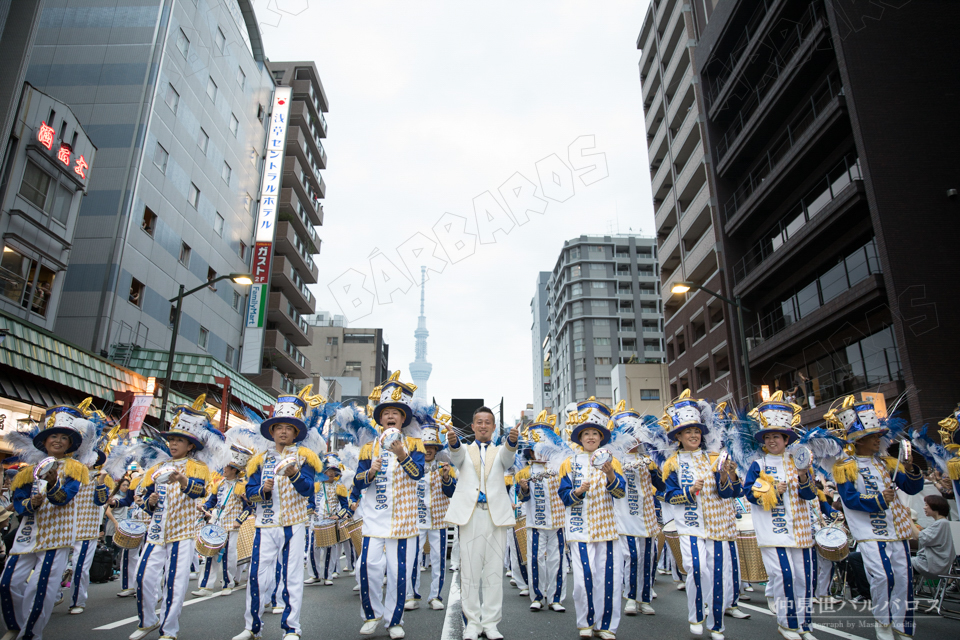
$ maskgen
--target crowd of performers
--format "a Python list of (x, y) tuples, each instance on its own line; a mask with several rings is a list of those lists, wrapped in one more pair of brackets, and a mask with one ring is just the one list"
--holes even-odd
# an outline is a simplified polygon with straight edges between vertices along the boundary
[[(191, 405), (177, 406), (168, 427), (119, 444), (107, 418), (89, 405), (51, 407), (33, 429), (4, 436), (23, 463), (10, 488), (20, 525), (0, 580), (0, 613), (8, 630), (1, 640), (40, 639), (61, 592), (64, 572), (73, 571), (69, 613), (84, 613), (91, 563), (105, 506), (126, 510), (113, 539), (122, 550), (119, 597), (135, 597), (138, 625), (129, 640), (141, 640), (156, 630), (162, 640), (178, 638), (180, 615), (193, 573), (200, 567), (195, 597), (245, 590), (244, 627), (232, 640), (255, 640), (263, 636), (265, 612), (277, 613), (284, 640), (299, 639), (305, 586), (327, 586), (341, 573), (354, 576), (361, 605), (361, 635), (371, 635), (383, 624), (391, 638), (404, 638), (404, 613), (422, 607), (442, 611), (448, 540), (445, 514), (458, 482), (444, 433), (453, 426), (435, 407), (413, 399), (416, 386), (399, 381), (399, 371), (374, 390), (369, 407), (328, 403), (305, 387), (299, 394), (278, 397), (270, 418), (220, 433), (202, 396)], [(508, 556), (512, 579), (530, 598), (529, 610), (563, 612), (570, 592), (580, 637), (615, 638), (621, 615), (655, 615), (653, 581), (660, 561), (687, 592), (689, 633), (723, 640), (724, 616), (750, 617), (736, 606), (747, 583), (765, 582), (765, 596), (784, 639), (811, 640), (813, 602), (828, 597), (833, 567), (856, 540), (869, 583), (878, 639), (889, 640), (914, 636), (913, 573), (909, 541), (918, 534), (901, 496), (920, 493), (924, 481), (911, 449), (952, 480), (960, 496), (960, 445), (953, 445), (960, 409), (941, 423), (939, 444), (920, 431), (910, 441), (902, 420), (878, 416), (873, 403), (843, 397), (819, 425), (805, 428), (799, 423), (800, 408), (777, 393), (746, 414), (691, 396), (687, 390), (664, 409), (663, 417), (643, 416), (621, 404), (613, 409), (594, 399), (578, 403), (562, 434), (555, 415), (541, 414), (521, 432), (513, 469), (503, 478), (518, 517)], [(843, 510), (835, 510), (817, 487), (818, 479), (835, 481)], [(250, 565), (238, 566), (241, 529), (252, 530)], [(334, 435), (347, 445), (331, 453), (324, 436)], [(421, 569), (430, 563), (429, 584), (421, 583)]]

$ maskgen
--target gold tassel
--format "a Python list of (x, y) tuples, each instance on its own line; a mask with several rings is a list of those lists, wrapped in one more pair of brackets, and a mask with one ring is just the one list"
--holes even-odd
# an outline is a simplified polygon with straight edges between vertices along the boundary
[(346, 486), (337, 483), (336, 488), (336, 494), (341, 497), (349, 497), (349, 492)]
[(10, 489), (11, 493), (24, 485), (31, 484), (34, 480), (33, 475), (34, 465), (29, 465), (20, 469), (19, 471), (12, 481)]
[(259, 453), (251, 458), (248, 462), (246, 470), (246, 473), (248, 477), (252, 476), (263, 464), (265, 457), (265, 453)]
[(572, 459), (568, 458), (562, 463), (558, 471), (558, 476), (562, 477), (570, 474), (572, 470)]
[(776, 491), (775, 487), (777, 483), (775, 478), (765, 472), (762, 471), (757, 478), (761, 481), (762, 489), (752, 489), (754, 497), (759, 501), (759, 505), (766, 511), (769, 511), (779, 503), (779, 497)]
[(64, 462), (64, 476), (74, 479), (80, 482), (81, 485), (86, 485), (90, 482), (89, 473), (89, 469), (84, 465), (78, 461), (68, 457)]
[(302, 446), (298, 448), (298, 456), (303, 457), (304, 463), (309, 465), (318, 473), (322, 472), (323, 465), (316, 453), (309, 449)]
[(206, 484), (210, 479), (210, 472), (207, 465), (193, 459), (188, 458), (186, 464), (186, 475), (190, 478), (204, 481)]
[(108, 475), (106, 475), (103, 483), (108, 489), (112, 493), (116, 487), (116, 484), (112, 478)]
[(833, 475), (835, 480), (838, 484), (846, 482), (855, 482), (858, 476), (857, 461), (852, 459), (844, 459), (836, 463), (833, 468)]
[(527, 466), (516, 473), (514, 477), (515, 481), (519, 482), (521, 480), (529, 480), (531, 474), (531, 470), (529, 466)]
[(421, 453), (425, 453), (425, 449), (421, 439), (417, 438), (407, 437), (406, 440), (406, 447), (410, 453), (417, 451)]
[(662, 479), (665, 483), (671, 473), (677, 471), (678, 467), (678, 458), (676, 452), (665, 462), (663, 467), (662, 474)]
[(955, 481), (960, 479), (960, 457), (955, 456), (947, 462), (947, 470), (950, 478)]
[(358, 460), (368, 460), (372, 459), (373, 455), (373, 442), (368, 442), (362, 447), (358, 456)]

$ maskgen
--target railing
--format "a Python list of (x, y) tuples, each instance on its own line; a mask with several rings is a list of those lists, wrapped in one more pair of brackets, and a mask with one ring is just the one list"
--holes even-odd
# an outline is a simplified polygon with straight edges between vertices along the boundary
[(814, 5), (810, 5), (803, 18), (790, 29), (785, 40), (773, 55), (769, 65), (759, 76), (759, 80), (736, 112), (736, 117), (717, 146), (717, 159), (722, 159), (730, 146), (776, 82), (782, 73), (792, 62), (808, 34), (817, 22), (819, 16)]
[(301, 277), (294, 267), (291, 264), (290, 271), (290, 278), (301, 293), (309, 303), (312, 301), (312, 294), (309, 289), (303, 281)]
[(747, 250), (744, 256), (733, 267), (734, 281), (739, 282), (752, 272), (768, 258), (782, 248), (787, 241), (794, 236), (846, 187), (853, 181), (862, 179), (858, 157), (854, 154), (850, 154), (823, 176), (819, 182), (789, 210), (763, 238)]
[(284, 336), (284, 351), (302, 368), (306, 368), (306, 357)]
[(722, 91), (743, 54), (756, 32), (758, 26), (766, 15), (773, 0), (762, 0), (758, 5), (745, 26), (741, 35), (733, 46), (731, 51), (725, 58), (716, 60), (713, 64), (721, 67), (722, 71), (714, 77), (708, 97), (711, 104), (714, 97)]
[(843, 89), (838, 77), (831, 75), (812, 93), (805, 108), (775, 137), (759, 160), (748, 173), (731, 197), (726, 201), (723, 208), (725, 221), (728, 221), (773, 172), (811, 126), (831, 105), (836, 95), (841, 94)]

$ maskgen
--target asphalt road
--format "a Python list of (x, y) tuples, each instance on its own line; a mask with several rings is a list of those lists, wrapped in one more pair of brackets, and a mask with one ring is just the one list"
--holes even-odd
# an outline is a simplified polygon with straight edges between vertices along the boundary
[[(68, 615), (66, 602), (57, 607), (44, 634), (46, 640), (63, 640), (92, 637), (104, 640), (125, 640), (136, 627), (136, 608), (134, 598), (116, 598), (119, 581), (91, 586), (87, 609), (82, 615)], [(302, 625), (305, 639), (360, 639), (358, 632), (362, 622), (358, 594), (352, 591), (356, 579), (346, 575), (334, 580), (334, 586), (305, 586)], [(189, 596), (181, 617), (180, 640), (228, 640), (243, 629), (244, 592), (238, 591), (230, 595), (199, 598)], [(504, 596), (504, 620), (499, 629), (510, 640), (521, 638), (578, 638), (570, 591), (566, 600), (567, 612), (529, 612), (529, 598), (518, 596), (518, 590), (508, 584), (505, 577)], [(677, 590), (669, 576), (660, 575), (655, 586), (659, 596), (653, 603), (657, 615), (623, 617), (618, 634), (619, 638), (689, 638), (685, 593)], [(463, 636), (459, 602), (458, 572), (448, 572), (444, 593), (449, 610), (435, 611), (425, 608), (406, 613), (404, 624), (407, 639), (455, 640)], [(872, 618), (846, 604), (840, 611), (815, 614), (815, 621), (822, 626), (813, 631), (819, 640), (873, 638)], [(765, 609), (761, 586), (748, 602), (742, 603), (741, 608), (753, 616), (747, 620), (726, 619), (726, 638), (778, 639), (775, 618)], [(955, 637), (960, 629), (960, 622), (934, 617), (924, 617), (919, 620), (917, 638)], [(280, 640), (279, 615), (265, 614), (264, 640)], [(372, 638), (389, 637), (382, 625)], [(154, 631), (146, 640), (157, 640), (158, 634)], [(422, 580), (429, 580), (429, 573), (422, 573)]]

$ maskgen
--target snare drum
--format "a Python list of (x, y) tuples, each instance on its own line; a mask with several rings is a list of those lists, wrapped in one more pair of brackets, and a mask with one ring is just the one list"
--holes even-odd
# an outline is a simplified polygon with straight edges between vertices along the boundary
[(126, 549), (135, 549), (139, 547), (144, 537), (147, 530), (147, 523), (141, 521), (131, 520), (123, 520), (118, 523), (113, 539), (116, 546)]
[(754, 528), (751, 514), (745, 514), (736, 521), (738, 531), (736, 540), (740, 569), (740, 576), (743, 581), (751, 583), (756, 582), (766, 582), (768, 578)]
[(351, 540), (350, 538), (349, 527), (350, 521), (342, 519), (337, 521), (337, 538), (338, 542), (347, 542)]
[(845, 559), (849, 554), (849, 541), (847, 533), (842, 527), (835, 525), (829, 525), (822, 528), (814, 534), (814, 539), (817, 551), (822, 557), (833, 562), (839, 562)]
[(362, 523), (362, 519), (355, 519), (348, 527), (349, 534), (354, 547), (355, 552), (359, 556), (362, 550), (363, 544)]
[(672, 552), (674, 561), (678, 571), (682, 575), (687, 575), (683, 565), (681, 547), (677, 527), (675, 521), (671, 520), (663, 526), (662, 531), (667, 545)]
[(337, 536), (337, 522), (329, 522), (314, 527), (315, 548), (325, 548), (334, 546), (338, 543)]
[(228, 535), (227, 531), (222, 527), (212, 524), (207, 524), (201, 528), (196, 540), (196, 549), (199, 554), (206, 557), (213, 557), (217, 555), (226, 542)]
[(526, 518), (525, 516), (521, 516), (516, 519), (514, 527), (514, 532), (517, 544), (520, 564), (527, 565), (527, 541)]

